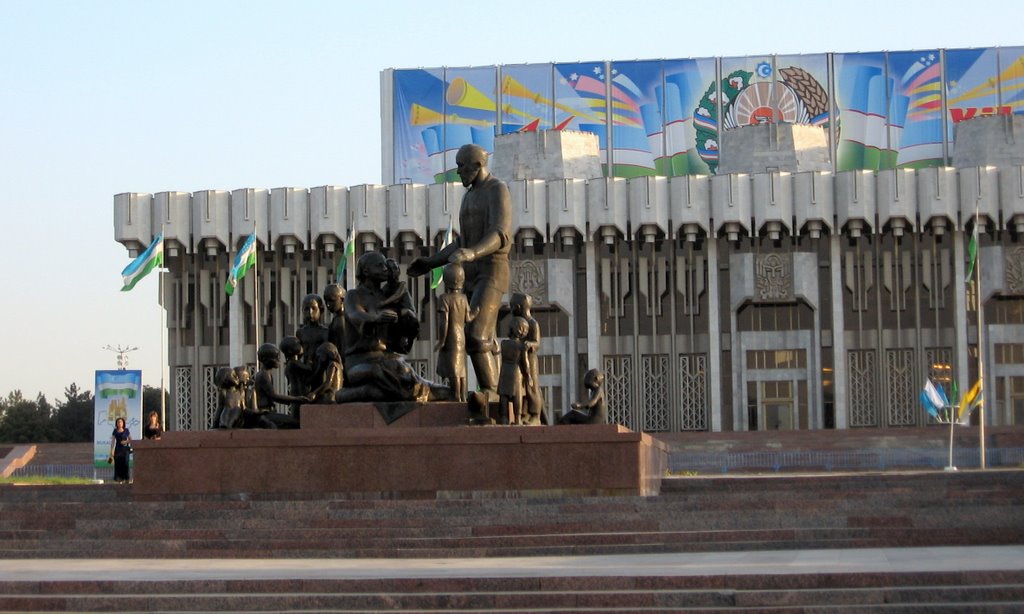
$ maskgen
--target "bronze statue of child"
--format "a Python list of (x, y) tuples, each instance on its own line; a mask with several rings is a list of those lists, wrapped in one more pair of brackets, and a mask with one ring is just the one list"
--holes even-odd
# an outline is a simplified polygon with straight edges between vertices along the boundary
[(584, 386), (589, 392), (589, 400), (571, 403), (572, 409), (564, 414), (557, 424), (607, 424), (607, 410), (603, 387), (605, 379), (604, 375), (599, 369), (591, 369), (584, 376)]
[(323, 293), (323, 297), (327, 312), (332, 315), (331, 321), (327, 324), (328, 332), (327, 340), (334, 344), (337, 349), (339, 354), (343, 356), (345, 351), (344, 310), (346, 292), (344, 288), (338, 284), (333, 283), (326, 286)]
[[(287, 336), (280, 341), (280, 350), (285, 360), (285, 376), (288, 386), (288, 395), (297, 398), (309, 396), (309, 386), (308, 382), (313, 370), (313, 366), (303, 361), (303, 348), (299, 339), (294, 336)], [(299, 420), (301, 403), (292, 401), (289, 405), (289, 413), (294, 420)]]
[(537, 425), (547, 421), (543, 410), (543, 398), (540, 387), (538, 354), (541, 340), (540, 325), (532, 315), (532, 298), (528, 295), (519, 292), (511, 294), (510, 303), (511, 315), (523, 318), (528, 324), (528, 332), (525, 338), (530, 376), (530, 384), (524, 387), (524, 424)]
[(343, 387), (342, 364), (342, 359), (336, 347), (330, 342), (324, 342), (315, 351), (315, 369), (310, 378), (312, 388), (308, 394), (314, 403), (334, 403), (336, 393)]
[(438, 340), (434, 350), (438, 352), (437, 369), (438, 376), (447, 380), (452, 391), (454, 400), (460, 402), (467, 402), (467, 379), (465, 326), (479, 314), (479, 309), (470, 309), (468, 298), (463, 291), (464, 277), (463, 267), (456, 262), (445, 265), (443, 275), (445, 291), (438, 299)]
[(240, 385), (236, 370), (230, 367), (223, 367), (217, 370), (215, 378), (217, 382), (219, 407), (215, 423), (216, 428), (227, 429), (236, 428), (241, 425), (241, 419), (244, 406), (244, 390)]
[(499, 408), (499, 418), (502, 424), (523, 425), (522, 412), (524, 386), (529, 386), (531, 379), (529, 368), (525, 338), (529, 329), (528, 323), (522, 317), (513, 317), (509, 327), (509, 338), (502, 340), (500, 346), (500, 357), (501, 361), (498, 382)]
[(328, 340), (329, 330), (322, 322), (326, 306), (323, 298), (317, 294), (308, 294), (303, 298), (301, 306), (303, 321), (296, 331), (295, 335), (301, 343), (305, 362), (312, 363), (315, 351), (320, 345)]
[(235, 366), (234, 371), (242, 397), (242, 408), (240, 426), (244, 428), (277, 428), (276, 424), (266, 419), (266, 412), (258, 410), (258, 396), (254, 386), (250, 372), (245, 366)]
[(397, 261), (391, 258), (385, 260), (387, 271), (387, 278), (382, 288), (383, 297), (379, 304), (379, 308), (391, 308), (397, 313), (397, 321), (388, 327), (387, 350), (401, 354), (408, 354), (419, 333), (420, 323), (412, 298), (407, 289), (407, 284), (400, 280), (400, 269)]
[(281, 365), (281, 353), (275, 344), (266, 343), (260, 346), (257, 353), (260, 368), (253, 379), (256, 398), (256, 410), (279, 428), (297, 427), (297, 421), (294, 425), (288, 424), (287, 419), (282, 415), (271, 416), (274, 412), (275, 403), (299, 405), (312, 400), (308, 395), (300, 396), (279, 393), (275, 390), (272, 371)]

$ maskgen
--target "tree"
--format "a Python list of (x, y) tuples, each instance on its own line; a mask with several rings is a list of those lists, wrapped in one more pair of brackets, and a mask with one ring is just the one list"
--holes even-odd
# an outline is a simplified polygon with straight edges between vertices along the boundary
[(65, 388), (65, 397), (64, 401), (58, 401), (53, 423), (56, 441), (67, 442), (88, 442), (93, 440), (93, 432), (95, 417), (95, 405), (93, 396), (90, 391), (79, 391), (77, 384), (72, 383), (69, 387)]
[(2, 420), (0, 420), (0, 441), (7, 443), (45, 443), (53, 440), (53, 430), (51, 422), (53, 414), (53, 409), (43, 394), (39, 394), (34, 402), (24, 398), (19, 389), (8, 394), (7, 398), (0, 402), (2, 406)]
[[(65, 388), (64, 397), (54, 408), (41, 393), (35, 400), (25, 399), (20, 390), (15, 390), (0, 399), (0, 443), (92, 442), (95, 419), (95, 401), (92, 391), (81, 389), (73, 383)], [(149, 411), (160, 413), (160, 389), (145, 385), (142, 396), (143, 424)], [(167, 422), (173, 422), (168, 403)], [(165, 390), (165, 404), (168, 398)]]

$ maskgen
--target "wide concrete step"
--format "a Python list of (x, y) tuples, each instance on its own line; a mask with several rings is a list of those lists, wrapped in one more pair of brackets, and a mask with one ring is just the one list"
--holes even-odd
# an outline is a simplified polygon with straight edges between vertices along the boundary
[(85, 612), (106, 611), (410, 611), (424, 612), (657, 611), (698, 612), (739, 609), (750, 612), (833, 611), (879, 610), (909, 612), (1019, 612), (1024, 605), (1024, 573), (940, 573), (919, 572), (883, 574), (775, 575), (769, 573), (749, 576), (559, 577), (523, 578), (444, 578), (329, 580), (92, 581), (0, 582), (0, 610)]
[(344, 493), (308, 493), (301, 496), (135, 496), (131, 487), (105, 485), (70, 487), (0, 487), (0, 558), (119, 557), (124, 543), (153, 557), (339, 557), (441, 557), (732, 551), (742, 550), (1024, 543), (1024, 470), (984, 472), (913, 473), (665, 479), (661, 496), (486, 498), (427, 500), (364, 498)]
[(1023, 543), (1019, 532), (1009, 537), (1001, 532), (952, 534), (944, 530), (921, 532), (900, 530), (812, 532), (795, 530), (781, 533), (755, 531), (698, 533), (539, 536), (527, 539), (488, 539), (390, 540), (385, 538), (363, 541), (318, 538), (315, 534), (303, 539), (278, 539), (271, 536), (252, 536), (233, 539), (171, 539), (126, 541), (117, 539), (7, 540), (0, 543), (0, 558), (120, 558), (127, 544), (133, 552), (144, 552), (150, 558), (198, 557), (203, 558), (310, 558), (400, 558), (501, 557), (555, 555), (782, 550), (837, 548), (900, 547), (958, 545), (990, 545)]

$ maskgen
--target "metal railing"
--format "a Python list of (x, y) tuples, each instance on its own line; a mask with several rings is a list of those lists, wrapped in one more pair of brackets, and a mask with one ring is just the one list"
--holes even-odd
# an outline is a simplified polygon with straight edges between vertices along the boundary
[(108, 481), (113, 480), (113, 466), (107, 465), (98, 468), (91, 464), (30, 464), (12, 471), (11, 477), (72, 478), (94, 479)]

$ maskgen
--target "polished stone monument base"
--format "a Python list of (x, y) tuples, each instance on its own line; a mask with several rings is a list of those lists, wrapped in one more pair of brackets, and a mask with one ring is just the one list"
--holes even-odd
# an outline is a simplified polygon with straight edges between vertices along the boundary
[(302, 409), (304, 427), (298, 431), (246, 430), (165, 433), (161, 440), (136, 442), (133, 492), (142, 495), (337, 493), (342, 497), (395, 498), (448, 498), (486, 496), (624, 495), (657, 495), (667, 467), (667, 448), (660, 441), (617, 425), (588, 425), (533, 427), (487, 426), (419, 426), (414, 414), (421, 411), (426, 416), (453, 411), (426, 404), (402, 416), (411, 426), (397, 426), (397, 420), (385, 429), (376, 424), (360, 428), (325, 428), (315, 417), (320, 409), (342, 413), (353, 408), (346, 406), (306, 406)]
[(411, 428), (453, 426), (465, 426), (470, 416), (465, 403), (449, 402), (434, 402), (425, 404), (409, 403), (372, 403), (367, 402), (336, 405), (304, 405), (301, 410), (303, 428), (309, 430), (367, 428)]

